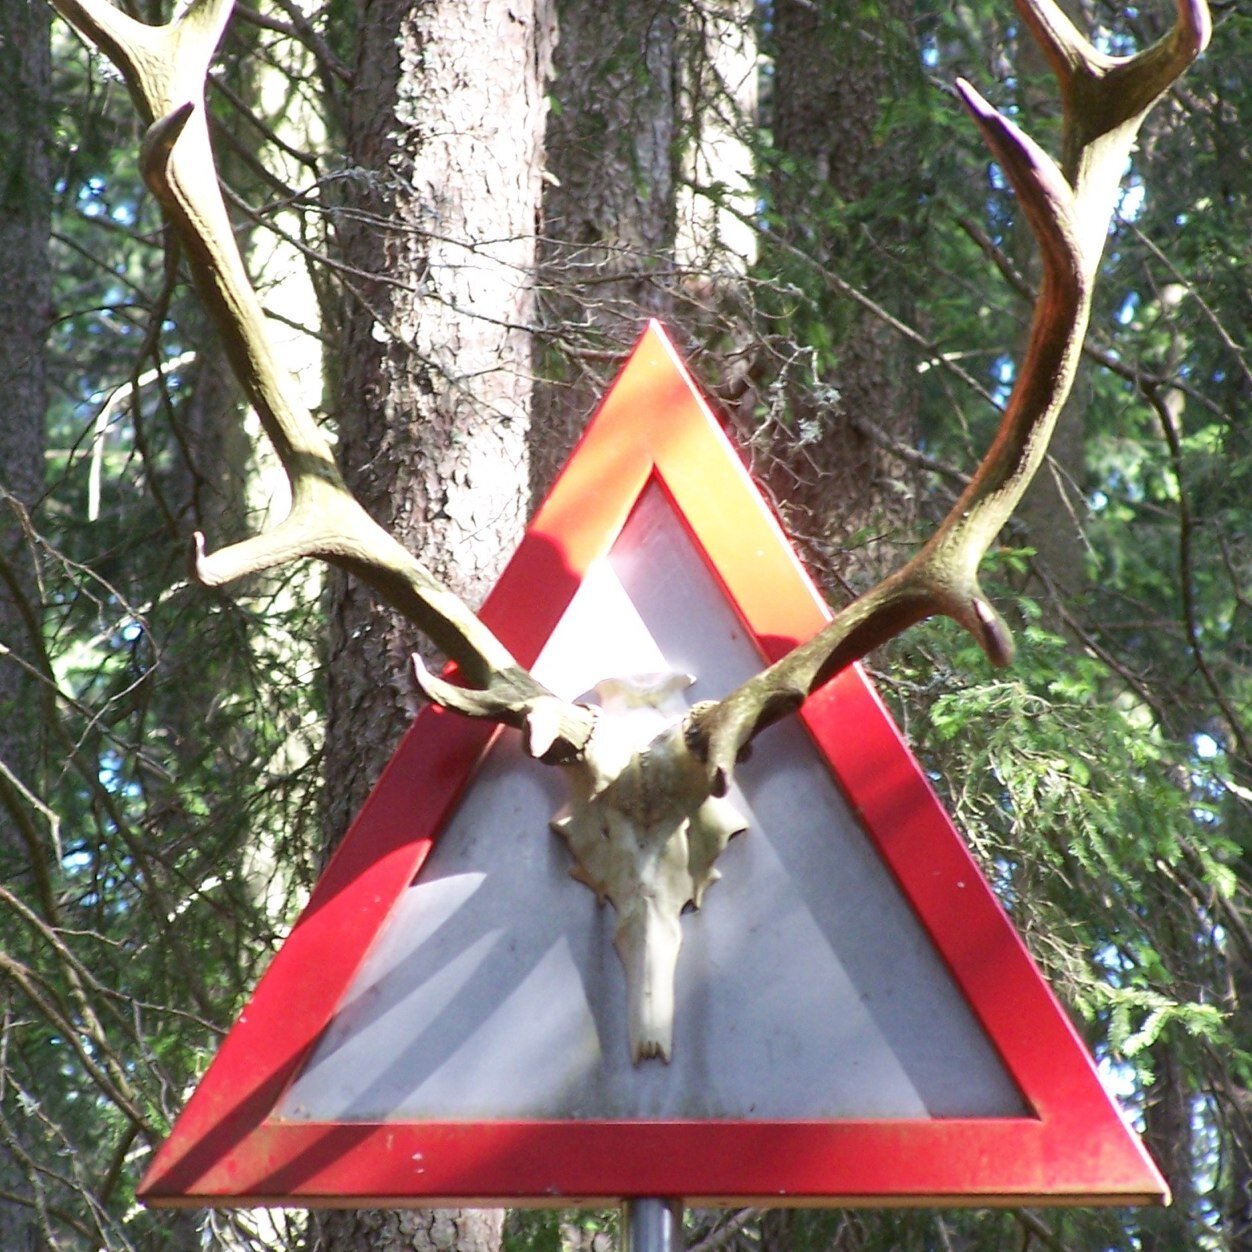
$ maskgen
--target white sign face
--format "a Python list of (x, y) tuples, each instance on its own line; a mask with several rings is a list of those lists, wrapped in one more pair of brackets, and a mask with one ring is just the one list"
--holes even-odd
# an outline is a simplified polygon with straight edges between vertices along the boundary
[[(280, 1120), (338, 1122), (566, 1119), (834, 1119), (1018, 1117), (1028, 1113), (1021, 1097), (917, 920), (795, 718), (785, 720), (757, 740), (751, 760), (738, 768), (732, 800), (750, 826), (717, 860), (723, 877), (708, 890), (702, 911), (682, 918), (672, 1062), (631, 1063), (626, 1037), (624, 976), (611, 940), (615, 920), (586, 887), (569, 879), (569, 852), (547, 826), (564, 802), (560, 772), (525, 759), (511, 731), (499, 738), (416, 880), (396, 905), (314, 1052), (274, 1112)], [(533, 671), (560, 696), (577, 697), (603, 677), (673, 669), (697, 676), (685, 699), (719, 698), (761, 667), (759, 656), (662, 493), (648, 488), (610, 554), (588, 573)]]

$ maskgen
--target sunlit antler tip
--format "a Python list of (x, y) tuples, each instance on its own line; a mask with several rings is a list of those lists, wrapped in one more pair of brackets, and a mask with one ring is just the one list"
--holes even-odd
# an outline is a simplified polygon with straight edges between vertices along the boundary
[(1212, 35), (1212, 17), (1206, 0), (1180, 0), (1178, 7), (1178, 29), (1186, 43), (1190, 56), (1198, 56), (1207, 47)]
[(145, 134), (143, 142), (143, 157), (146, 163), (158, 157), (164, 159), (177, 141), (195, 111), (196, 105), (188, 100), (152, 123)]
[(543, 758), (556, 744), (564, 725), (564, 704), (554, 697), (541, 697), (536, 700), (525, 717), (523, 724), (523, 746), (528, 755), (536, 759)]
[(978, 117), (989, 117), (995, 113), (994, 108), (968, 80), (958, 77), (954, 83), (954, 90), (968, 109)]
[(188, 557), (188, 566), (190, 574), (196, 582), (203, 586), (212, 586), (216, 585), (211, 572), (206, 551), (206, 543), (204, 533), (197, 530), (191, 535)]
[(144, 180), (162, 202), (168, 203), (168, 171), (173, 150), (184, 131), (195, 110), (195, 104), (186, 102), (154, 122), (147, 130), (140, 149), (139, 164)]
[(978, 626), (978, 637), (980, 645), (992, 664), (1000, 668), (1006, 667), (1012, 663), (1015, 653), (1015, 644), (1011, 633), (1003, 618), (985, 599), (975, 598), (971, 607)]
[(422, 657), (414, 652), (410, 659), (413, 678), (422, 695), (431, 703), (468, 713), (472, 707), (474, 693), (450, 683), (435, 675), (426, 665)]

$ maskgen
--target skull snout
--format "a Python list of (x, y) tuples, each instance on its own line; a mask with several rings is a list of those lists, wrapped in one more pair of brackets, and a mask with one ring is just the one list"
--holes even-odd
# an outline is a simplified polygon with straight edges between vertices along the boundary
[(676, 964), (681, 943), (680, 911), (683, 901), (662, 901), (651, 895), (640, 895), (620, 911), (614, 942), (625, 972), (627, 992), (627, 1025), (632, 1060), (636, 1063), (646, 1058), (656, 1058), (669, 1063), (672, 1047)]

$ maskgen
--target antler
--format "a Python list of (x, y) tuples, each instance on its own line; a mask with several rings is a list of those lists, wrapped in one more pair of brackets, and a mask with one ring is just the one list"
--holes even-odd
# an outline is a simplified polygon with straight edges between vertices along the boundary
[(691, 711), (687, 737), (707, 760), (712, 786), (722, 788), (740, 754), (757, 733), (792, 710), (837, 672), (917, 622), (936, 615), (948, 615), (969, 630), (994, 664), (1007, 665), (1014, 655), (1010, 630), (978, 585), (978, 565), (1013, 512), (1043, 460), (1055, 424), (1071, 388), (1091, 306), (1091, 292), (1127, 159), (1146, 113), (1206, 46), (1212, 28), (1204, 0), (1178, 0), (1175, 28), (1164, 40), (1134, 57), (1112, 58), (1095, 50), (1052, 0), (1017, 0), (1020, 11), (1047, 56), (1059, 85), (1064, 110), (1061, 167), (964, 81), (956, 88), (1016, 193), (1043, 255), (1043, 272), (1024, 360), (996, 437), (962, 496), (921, 551), (910, 562), (839, 612), (822, 631), (720, 701)]
[[(370, 517), (346, 487), (328, 445), (271, 346), (259, 300), (247, 276), (217, 182), (210, 146), (204, 98), (205, 76), (232, 9), (233, 0), (194, 0), (166, 26), (149, 26), (130, 18), (105, 0), (51, 0), (60, 13), (115, 61), (148, 127), (141, 154), (142, 175), (167, 212), (189, 256), (197, 287), (222, 337), (231, 363), (291, 482), (292, 504), (288, 517), (274, 529), (208, 555), (201, 533), (193, 536), (193, 575), (205, 586), (217, 586), (300, 557), (317, 557), (352, 572), (407, 618), (458, 664), (461, 673), (477, 690), (460, 697), (477, 714), (527, 729), (537, 754), (560, 760), (581, 751), (594, 716), (588, 709), (558, 701), (524, 669), (467, 606)], [(430, 678), (427, 693), (449, 687)]]

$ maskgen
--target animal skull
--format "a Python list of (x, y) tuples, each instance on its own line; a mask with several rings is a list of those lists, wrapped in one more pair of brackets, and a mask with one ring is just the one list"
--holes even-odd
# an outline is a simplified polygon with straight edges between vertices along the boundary
[(710, 794), (707, 766), (692, 753), (683, 736), (682, 713), (667, 713), (661, 706), (694, 681), (688, 674), (664, 673), (601, 681), (594, 689), (601, 709), (583, 757), (566, 767), (570, 777), (570, 801), (551, 826), (567, 843), (576, 863), (570, 874), (593, 890), (601, 903), (610, 899), (618, 916), (614, 944), (624, 968), (627, 988), (628, 1035), (633, 1062), (652, 1057), (669, 1062), (672, 1047), (676, 961), (682, 940), (680, 914), (701, 906), (705, 889), (720, 876), (713, 864), (729, 840), (746, 829), (746, 822), (726, 798)]

